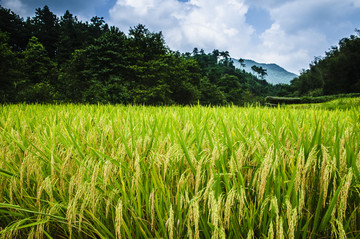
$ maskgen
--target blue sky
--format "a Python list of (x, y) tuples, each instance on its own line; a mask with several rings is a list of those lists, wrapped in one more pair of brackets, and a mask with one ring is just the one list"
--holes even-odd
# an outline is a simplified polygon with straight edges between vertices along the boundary
[(24, 17), (33, 16), (36, 8), (48, 5), (53, 12), (60, 17), (67, 9), (81, 20), (87, 21), (93, 16), (103, 16), (108, 24), (117, 26), (126, 33), (130, 27), (141, 23), (145, 25), (152, 31), (162, 31), (168, 46), (173, 50), (190, 51), (195, 47), (202, 48), (209, 52), (214, 49), (228, 50), (231, 56), (237, 58), (246, 58), (266, 63), (276, 63), (290, 71), (297, 73), (308, 66), (315, 56), (322, 56), (331, 46), (336, 45), (341, 38), (354, 34), (355, 28), (360, 28), (360, 0), (219, 0), (0, 0), (1, 5), (10, 9)]

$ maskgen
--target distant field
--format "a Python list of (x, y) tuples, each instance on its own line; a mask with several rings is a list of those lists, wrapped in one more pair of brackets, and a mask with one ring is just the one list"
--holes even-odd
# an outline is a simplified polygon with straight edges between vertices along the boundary
[(175, 107), (44, 105), (8, 105), (0, 107), (0, 236), (6, 238), (231, 238), (360, 238), (360, 107), (352, 107), (348, 110), (330, 110), (312, 107), (308, 109), (252, 107)]
[(355, 97), (357, 98), (342, 98), (329, 101), (321, 103), (304, 104), (292, 105), (286, 107), (288, 107), (301, 109), (310, 108), (318, 108), (334, 110), (339, 109), (344, 109), (359, 108), (360, 106), (360, 97)]

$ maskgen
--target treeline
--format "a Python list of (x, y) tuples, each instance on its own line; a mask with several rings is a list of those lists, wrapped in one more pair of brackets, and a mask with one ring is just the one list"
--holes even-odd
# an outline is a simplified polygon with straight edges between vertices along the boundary
[(277, 88), (244, 71), (235, 68), (228, 52), (215, 50), (209, 54), (195, 48), (192, 53), (181, 53), (170, 50), (166, 45), (161, 32), (155, 33), (148, 30), (145, 26), (141, 25), (131, 28), (127, 34), (123, 33), (117, 27), (107, 25), (102, 17), (93, 17), (89, 23), (80, 21), (68, 11), (59, 18), (46, 7), (36, 9), (35, 16), (24, 20), (9, 9), (0, 8), (0, 102), (5, 103), (32, 102), (45, 103), (93, 103), (166, 105), (175, 104), (205, 104), (220, 105), (232, 103), (237, 105), (262, 100), (266, 95), (275, 94)]
[(334, 46), (326, 53), (325, 57), (321, 58), (317, 57), (310, 65), (309, 69), (302, 72), (299, 77), (293, 80), (290, 85), (283, 85), (278, 94), (280, 96), (308, 96), (313, 97), (327, 95), (332, 95), (348, 93), (360, 93), (360, 30), (356, 30), (357, 35), (352, 35), (348, 38), (344, 38), (340, 40), (338, 46)]

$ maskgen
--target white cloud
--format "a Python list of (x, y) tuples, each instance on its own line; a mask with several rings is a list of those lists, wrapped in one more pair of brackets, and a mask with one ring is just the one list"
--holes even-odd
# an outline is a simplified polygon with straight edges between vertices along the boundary
[(118, 0), (114, 7), (110, 11), (110, 15), (112, 23), (119, 26), (125, 31), (130, 27), (141, 23), (156, 30), (161, 30), (171, 26), (176, 25), (177, 21), (177, 14), (181, 14), (182, 9), (180, 6), (182, 5), (176, 0), (168, 0), (164, 1), (158, 0)]
[(35, 9), (42, 8), (46, 5), (50, 8), (50, 10), (59, 17), (64, 15), (65, 11), (68, 10), (79, 19), (85, 21), (89, 21), (92, 17), (96, 15), (96, 9), (103, 7), (107, 4), (109, 0), (60, 0), (62, 1), (54, 0), (0, 0), (0, 4), (4, 7), (10, 9), (23, 18), (32, 17), (35, 15)]
[(2, 0), (2, 6), (6, 8), (10, 9), (14, 12), (20, 15), (21, 16), (25, 16), (29, 15), (29, 12), (27, 10), (28, 6), (20, 1), (22, 0)]
[(336, 0), (298, 0), (286, 3), (276, 8), (272, 8), (270, 11), (271, 16), (281, 27), (287, 31), (293, 31), (299, 29), (310, 28), (314, 28), (320, 30), (323, 28), (335, 27), (350, 13), (354, 10), (353, 5), (354, 0), (344, 0), (340, 1)]
[(314, 56), (324, 55), (324, 53), (331, 45), (335, 45), (342, 38), (347, 36), (352, 33), (355, 27), (351, 24), (352, 20), (349, 16), (358, 10), (354, 9), (354, 2), (358, 0), (345, 0), (341, 1), (333, 0), (296, 0), (287, 2), (280, 5), (269, 9), (270, 15), (274, 22), (271, 28), (266, 31), (261, 35), (262, 43), (259, 47), (259, 58), (265, 61), (272, 60), (288, 69), (298, 73), (301, 68), (307, 68), (309, 63), (313, 60)]
[(354, 7), (359, 8), (360, 8), (360, 0), (352, 0), (352, 1), (354, 5)]
[(131, 26), (137, 25), (139, 23), (145, 24), (150, 30), (162, 30), (168, 45), (173, 49), (184, 51), (190, 51), (195, 47), (202, 48), (208, 51), (218, 48), (221, 50), (228, 50), (235, 54), (241, 54), (241, 48), (246, 48), (250, 41), (254, 30), (250, 26), (245, 23), (245, 15), (248, 8), (242, 1), (236, 0), (227, 0), (223, 1), (211, 0), (192, 0), (188, 2), (180, 2), (176, 0), (118, 0), (116, 5), (110, 10), (110, 14), (113, 24), (120, 26), (122, 30), (126, 31)]
[(275, 62), (280, 65), (291, 71), (298, 73), (301, 68), (298, 67), (306, 68), (308, 64), (312, 61), (313, 53), (328, 45), (327, 40), (325, 35), (310, 29), (304, 30), (300, 30), (294, 34), (290, 34), (281, 28), (279, 24), (275, 23), (272, 27), (263, 33), (260, 37), (263, 42), (259, 46), (256, 56), (260, 61), (271, 62)]
[[(350, 16), (360, 12), (360, 0), (255, 0), (191, 0), (187, 2), (180, 2), (176, 0), (117, 0), (116, 5), (110, 10), (111, 24), (117, 25), (124, 31), (140, 23), (145, 24), (151, 31), (162, 31), (166, 41), (171, 49), (183, 51), (191, 51), (195, 47), (202, 48), (208, 52), (214, 49), (228, 50), (232, 56), (237, 58), (241, 57), (269, 63), (276, 63), (297, 74), (302, 68), (306, 68), (315, 56), (323, 55), (330, 46), (336, 44), (341, 38), (353, 33), (355, 23)], [(270, 28), (262, 33), (257, 33), (253, 27), (246, 23), (246, 14), (250, 6), (261, 7), (269, 12), (273, 22)]]
[[(116, 5), (110, 11), (110, 15), (113, 22), (112, 23), (120, 27), (123, 31), (127, 31), (129, 27), (142, 23), (146, 25), (150, 30), (158, 31), (162, 30), (166, 41), (171, 49), (183, 51), (191, 51), (195, 47), (202, 48), (209, 52), (215, 49), (224, 50), (228, 50), (232, 56), (237, 58), (241, 57), (269, 63), (272, 62), (279, 64), (287, 69), (298, 73), (300, 69), (306, 67), (312, 58), (312, 51), (327, 43), (325, 36), (310, 30), (302, 30), (295, 34), (283, 29), (283, 22), (286, 16), (275, 19), (273, 26), (258, 37), (252, 26), (248, 25), (245, 18), (248, 10), (248, 5), (242, 0), (227, 0), (223, 1), (211, 0), (193, 0), (183, 3), (176, 0), (118, 0)], [(275, 15), (275, 10), (271, 14)]]

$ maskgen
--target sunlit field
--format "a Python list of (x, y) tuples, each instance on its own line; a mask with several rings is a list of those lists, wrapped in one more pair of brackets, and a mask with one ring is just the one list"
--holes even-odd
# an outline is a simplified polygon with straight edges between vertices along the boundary
[(329, 110), (318, 108), (303, 109), (248, 107), (176, 107), (53, 105), (4, 105), (0, 109), (0, 235), (4, 238), (274, 238), (360, 238), (360, 107), (345, 110)]
[(319, 108), (331, 110), (344, 110), (349, 109), (356, 108), (360, 109), (360, 97), (357, 97), (353, 98), (341, 98), (321, 103), (305, 104), (301, 104), (289, 105), (285, 106), (291, 108), (304, 109), (315, 108), (319, 109)]

